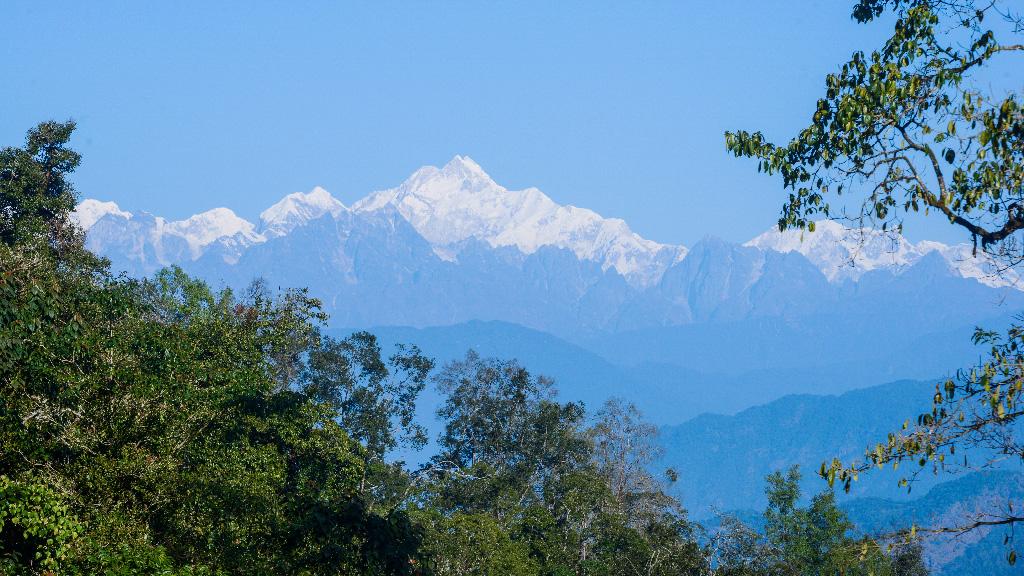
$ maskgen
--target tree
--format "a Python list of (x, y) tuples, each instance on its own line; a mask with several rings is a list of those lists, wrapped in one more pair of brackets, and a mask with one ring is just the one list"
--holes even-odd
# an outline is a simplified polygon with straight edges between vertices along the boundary
[(490, 516), (485, 514), (456, 512), (450, 515), (442, 515), (429, 511), (419, 517), (430, 529), (426, 545), (428, 554), (433, 560), (432, 568), (438, 576), (532, 576), (540, 573), (537, 561), (531, 557), (528, 542), (514, 540), (506, 529)]
[(533, 376), (517, 362), (482, 358), (471, 350), (463, 360), (450, 363), (436, 376), (437, 387), (446, 397), (437, 414), (447, 423), (440, 439), (440, 453), (431, 460), (433, 469), (442, 472), (448, 481), (443, 487), (444, 508), (453, 507), (466, 510), (487, 511), (501, 518), (540, 499), (544, 485), (552, 478), (585, 466), (589, 456), (586, 440), (580, 432), (585, 413), (582, 405), (574, 403), (560, 404), (553, 400), (553, 383), (549, 378)]
[(0, 476), (0, 550), (4, 551), (0, 559), (0, 571), (6, 574), (17, 572), (19, 567), (48, 570), (57, 569), (71, 554), (72, 547), (81, 530), (81, 526), (69, 510), (61, 495), (52, 489), (40, 483), (14, 481), (5, 476)]
[(396, 507), (408, 491), (408, 476), (400, 464), (388, 463), (384, 458), (400, 445), (419, 450), (426, 443), (426, 433), (422, 426), (415, 422), (416, 402), (433, 367), (433, 361), (423, 355), (417, 347), (398, 345), (394, 354), (385, 362), (375, 336), (367, 332), (357, 332), (342, 340), (324, 337), (309, 352), (305, 368), (299, 379), (301, 387), (306, 394), (333, 408), (340, 426), (364, 447), (365, 458), (360, 490), (373, 509), (377, 504)]
[(80, 164), (80, 156), (67, 146), (76, 123), (48, 121), (28, 131), (24, 148), (8, 147), (0, 150), (0, 241), (9, 246), (31, 240), (47, 240), (55, 247), (69, 241), (74, 234), (74, 228), (66, 218), (75, 207), (74, 189), (66, 177)]
[(982, 250), (1009, 256), (1016, 247), (1013, 234), (1024, 227), (1024, 117), (1018, 95), (1011, 89), (990, 96), (980, 86), (986, 81), (982, 73), (998, 57), (1024, 51), (1024, 45), (999, 42), (995, 29), (987, 28), (986, 17), (1008, 23), (1001, 32), (1014, 37), (1024, 33), (1020, 18), (1002, 1), (977, 4), (969, 0), (861, 0), (854, 9), (855, 18), (866, 23), (890, 7), (898, 13), (894, 33), (879, 51), (855, 53), (839, 72), (826, 77), (826, 96), (818, 100), (812, 123), (786, 146), (771, 145), (760, 132), (727, 132), (727, 148), (736, 155), (757, 158), (759, 171), (781, 175), (784, 187), (792, 191), (779, 220), (780, 228), (813, 229), (813, 216), (843, 217), (831, 208), (832, 197), (848, 192), (859, 196), (853, 219), (887, 229), (900, 229), (904, 212), (936, 212), (969, 233)]
[[(590, 430), (594, 451), (594, 458), (598, 471), (608, 484), (619, 509), (634, 522), (641, 523), (652, 516), (665, 512), (665, 505), (673, 501), (664, 492), (665, 486), (650, 473), (651, 467), (663, 455), (664, 450), (657, 442), (658, 429), (645, 421), (636, 406), (615, 397), (607, 401), (597, 413), (597, 421)], [(676, 474), (672, 469), (666, 471), (666, 478), (674, 481)]]
[[(995, 67), (1017, 65), (1024, 54), (1024, 22), (1014, 2), (960, 0), (859, 0), (852, 14), (859, 22), (869, 22), (890, 11), (895, 17), (894, 33), (878, 51), (856, 52), (838, 73), (827, 75), (825, 96), (818, 100), (811, 124), (784, 146), (769, 143), (760, 132), (726, 132), (726, 148), (737, 156), (756, 158), (760, 171), (781, 176), (783, 187), (791, 191), (778, 223), (780, 230), (792, 228), (814, 232), (814, 217), (853, 220), (859, 228), (901, 233), (911, 214), (937, 215), (967, 234), (974, 241), (975, 254), (995, 275), (1019, 265), (1024, 257), (1024, 105), (1016, 85), (1001, 86), (986, 74)], [(1024, 381), (1024, 327), (1017, 324), (1003, 334), (978, 329), (974, 341), (988, 346), (989, 359), (936, 386), (932, 410), (866, 452), (864, 460), (846, 463), (835, 460), (822, 466), (820, 475), (849, 489), (851, 481), (874, 467), (907, 462), (951, 471), (956, 451), (979, 447), (992, 450), (1000, 458), (1024, 459), (1024, 450), (1015, 437), (1014, 423), (1023, 413), (1020, 402)], [(995, 524), (1013, 524), (1024, 519), (1007, 504), (937, 530), (958, 532)], [(988, 458), (967, 467), (991, 464)], [(913, 473), (900, 481), (907, 484)]]
[[(676, 472), (670, 469), (665, 471), (665, 480), (657, 479), (650, 471), (664, 452), (657, 440), (658, 428), (645, 421), (636, 405), (614, 398), (607, 401), (596, 414), (596, 421), (588, 432), (593, 446), (593, 462), (609, 493), (604, 516), (605, 530), (614, 527), (614, 543), (610, 549), (607, 542), (603, 544), (609, 556), (614, 549), (631, 549), (632, 554), (620, 556), (635, 567), (643, 566), (644, 573), (683, 573), (695, 570), (698, 564), (694, 560), (702, 555), (693, 544), (695, 537), (694, 528), (687, 520), (685, 511), (677, 500), (667, 493), (668, 485), (676, 480)], [(599, 550), (603, 543), (594, 542)]]
[[(651, 576), (699, 573), (707, 567), (702, 550), (678, 502), (662, 492), (661, 487), (643, 468), (658, 451), (653, 439), (653, 427), (643, 422), (637, 410), (618, 401), (608, 404), (588, 430), (582, 404), (557, 402), (550, 379), (532, 375), (515, 361), (485, 359), (470, 351), (463, 360), (449, 363), (435, 378), (446, 399), (438, 412), (446, 424), (439, 453), (424, 471), (434, 480), (423, 489), (421, 514), (430, 526), (427, 539), (436, 554), (431, 561), (439, 572), (465, 570), (473, 574), (489, 574), (483, 559), (502, 558), (533, 574), (565, 575), (569, 574)], [(467, 538), (459, 526), (478, 526), (487, 535), (492, 524), (509, 536), (509, 542), (493, 537)]]
[(801, 508), (797, 504), (801, 494), (799, 488), (800, 474), (798, 468), (793, 467), (784, 475), (778, 472), (767, 476), (768, 506), (764, 514), (766, 524), (765, 533), (769, 544), (778, 551), (778, 560), (784, 568), (780, 573), (801, 574), (883, 574), (888, 561), (873, 541), (866, 539), (857, 540), (849, 536), (854, 526), (835, 503), (834, 494), (829, 490), (814, 496), (809, 507)]
[(342, 340), (323, 337), (319, 346), (309, 353), (309, 360), (301, 380), (306, 393), (335, 407), (340, 416), (340, 422), (350, 435), (364, 444), (369, 452), (380, 458), (401, 445), (419, 448), (425, 444), (426, 436), (424, 428), (414, 421), (417, 397), (424, 387), (434, 362), (423, 355), (417, 347), (398, 345), (395, 353), (385, 363), (375, 336), (367, 332), (357, 332)]
[(920, 547), (897, 547), (892, 554), (886, 554), (876, 541), (866, 537), (856, 538), (852, 535), (853, 526), (845, 514), (836, 504), (833, 491), (827, 490), (813, 497), (809, 506), (800, 507), (799, 469), (794, 466), (784, 474), (776, 472), (768, 476), (766, 490), (768, 505), (763, 515), (765, 531), (761, 534), (734, 518), (726, 519), (715, 541), (720, 564), (719, 573), (725, 576), (785, 575), (800, 576), (817, 576), (827, 574), (893, 576), (927, 575), (920, 554)]

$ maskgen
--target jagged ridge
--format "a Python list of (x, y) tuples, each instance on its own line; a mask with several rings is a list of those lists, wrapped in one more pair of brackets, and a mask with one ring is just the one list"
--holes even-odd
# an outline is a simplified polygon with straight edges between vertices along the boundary
[[(511, 247), (528, 256), (547, 246), (571, 251), (578, 259), (600, 264), (602, 270), (615, 272), (637, 289), (655, 286), (669, 268), (686, 257), (687, 247), (658, 243), (638, 236), (622, 219), (604, 218), (591, 210), (557, 203), (535, 187), (513, 192), (499, 185), (470, 157), (456, 156), (442, 168), (430, 166), (419, 169), (397, 187), (370, 194), (348, 207), (319, 186), (307, 193), (291, 193), (261, 213), (258, 225), (248, 222), (226, 208), (217, 208), (181, 221), (170, 221), (144, 213), (136, 214), (122, 210), (114, 203), (88, 199), (80, 204), (74, 215), (89, 234), (91, 248), (104, 253), (116, 245), (140, 272), (148, 272), (160, 266), (198, 260), (208, 253), (216, 253), (223, 262), (233, 265), (250, 247), (287, 235), (321, 218), (358, 218), (392, 210), (400, 214), (443, 260), (456, 262), (467, 242), (480, 241), (494, 248)], [(949, 245), (928, 241), (913, 243), (898, 235), (845, 227), (836, 222), (821, 221), (814, 233), (767, 231), (744, 245), (781, 253), (796, 252), (806, 256), (832, 283), (856, 280), (871, 270), (886, 269), (898, 274), (930, 253), (938, 253), (955, 274), (993, 286), (1021, 287), (1020, 277), (1011, 271), (1001, 273), (984, 255), (975, 256), (969, 244)]]

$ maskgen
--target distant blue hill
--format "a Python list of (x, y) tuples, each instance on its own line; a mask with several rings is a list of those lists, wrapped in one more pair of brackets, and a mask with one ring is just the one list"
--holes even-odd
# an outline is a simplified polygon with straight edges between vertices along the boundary
[[(800, 464), (804, 475), (802, 486), (806, 498), (829, 488), (816, 472), (821, 462), (836, 456), (847, 460), (863, 457), (865, 447), (886, 438), (888, 432), (899, 430), (903, 422), (929, 409), (934, 381), (901, 381), (835, 395), (793, 395), (731, 415), (702, 415), (680, 425), (662, 427), (661, 442), (667, 451), (660, 465), (674, 467), (680, 474), (674, 490), (694, 517), (714, 528), (716, 514), (726, 512), (758, 527), (761, 522), (760, 512), (766, 505), (764, 476)], [(863, 473), (847, 494), (837, 489), (837, 499), (861, 532), (882, 536), (915, 524), (922, 527), (950, 525), (975, 511), (1024, 500), (1024, 470), (1013, 461), (1004, 469), (953, 475), (906, 463), (897, 474), (890, 468)], [(1002, 528), (986, 528), (960, 536), (938, 536), (927, 539), (925, 554), (936, 575), (977, 576), (1019, 573), (1005, 562), (1008, 550), (1003, 538), (1011, 532)], [(919, 470), (911, 491), (897, 486), (900, 475)], [(973, 461), (981, 462), (979, 451), (961, 450), (958, 454), (970, 453)]]
[[(981, 351), (970, 342), (973, 324), (951, 321), (926, 333), (919, 324), (901, 328), (892, 320), (878, 320), (879, 327), (805, 317), (796, 323), (778, 319), (755, 319), (724, 323), (707, 323), (630, 332), (575, 343), (541, 331), (501, 321), (477, 321), (426, 328), (385, 326), (370, 328), (387, 350), (397, 343), (415, 343), (441, 364), (461, 357), (471, 348), (483, 355), (517, 359), (530, 370), (553, 377), (563, 399), (582, 401), (592, 410), (614, 395), (636, 403), (650, 420), (659, 424), (679, 424), (702, 413), (730, 414), (795, 393), (835, 394), (897, 379), (937, 379), (977, 362)], [(985, 326), (999, 327), (1009, 322), (1009, 317), (991, 318)], [(356, 329), (334, 328), (331, 333), (342, 336)]]
[[(676, 489), (683, 502), (699, 517), (714, 511), (747, 508), (760, 509), (765, 505), (764, 478), (772, 472), (800, 464), (804, 474), (804, 490), (814, 494), (827, 486), (816, 474), (821, 463), (834, 457), (861, 458), (866, 446), (885, 439), (887, 433), (900, 429), (903, 422), (930, 408), (934, 383), (929, 381), (900, 381), (837, 395), (799, 395), (787, 396), (764, 405), (746, 409), (732, 416), (702, 415), (679, 425), (662, 427), (661, 441), (666, 451), (663, 463), (675, 467), (680, 476)], [(851, 487), (851, 496), (882, 496), (892, 498), (907, 498), (906, 490), (896, 487), (897, 476), (886, 470), (865, 475)], [(915, 489), (921, 491), (935, 481), (925, 477)]]

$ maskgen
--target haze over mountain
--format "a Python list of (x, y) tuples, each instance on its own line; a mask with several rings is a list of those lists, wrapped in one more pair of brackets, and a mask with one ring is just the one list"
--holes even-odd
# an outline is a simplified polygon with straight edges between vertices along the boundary
[[(732, 416), (704, 415), (677, 426), (663, 427), (660, 440), (667, 450), (659, 465), (673, 467), (680, 475), (674, 490), (693, 515), (714, 527), (720, 514), (735, 515), (759, 527), (764, 523), (760, 512), (767, 504), (764, 479), (769, 473), (799, 464), (803, 475), (801, 487), (805, 496), (822, 492), (828, 485), (816, 473), (821, 463), (837, 456), (847, 461), (864, 458), (865, 447), (883, 439), (916, 414), (928, 411), (935, 383), (927, 381), (898, 381), (838, 395), (790, 395)], [(837, 499), (861, 532), (874, 535), (889, 534), (913, 524), (933, 527), (990, 506), (990, 502), (1024, 497), (1024, 476), (1009, 463), (1004, 469), (979, 471), (959, 475), (937, 474), (931, 464), (921, 469), (910, 462), (905, 468), (872, 470), (853, 483), (849, 494), (837, 488)], [(931, 535), (924, 540), (926, 558), (934, 574), (965, 576), (1017, 573), (1005, 562), (1004, 531), (997, 527), (987, 527), (968, 535)], [(900, 487), (897, 480), (910, 474), (914, 479), (910, 490)], [(983, 461), (981, 448), (969, 450), (971, 460)]]

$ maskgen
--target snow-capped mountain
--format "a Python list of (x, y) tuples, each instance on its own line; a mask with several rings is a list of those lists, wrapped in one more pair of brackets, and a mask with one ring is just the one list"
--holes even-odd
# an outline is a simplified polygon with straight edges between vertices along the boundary
[(657, 281), (668, 266), (685, 256), (685, 247), (660, 244), (640, 237), (621, 219), (607, 219), (588, 209), (558, 204), (535, 187), (512, 192), (494, 182), (477, 163), (468, 157), (457, 156), (441, 169), (429, 166), (418, 170), (397, 188), (374, 193), (353, 205), (355, 212), (370, 212), (392, 205), (443, 257), (452, 258), (461, 242), (471, 238), (484, 241), (493, 246), (513, 246), (525, 254), (532, 254), (545, 245), (571, 250), (578, 258), (600, 263), (603, 269), (612, 268), (633, 283), (643, 286)]
[(260, 215), (260, 232), (266, 237), (276, 237), (286, 235), (297, 227), (328, 214), (335, 217), (347, 210), (343, 204), (324, 189), (318, 186), (308, 193), (292, 193), (264, 211)]
[(160, 233), (181, 237), (188, 243), (192, 260), (202, 255), (209, 246), (215, 242), (231, 239), (244, 245), (249, 245), (264, 241), (263, 237), (256, 233), (254, 225), (246, 220), (237, 216), (233, 211), (227, 208), (215, 208), (180, 221), (166, 222), (158, 218), (159, 224), (157, 228)]
[(836, 221), (823, 220), (815, 223), (815, 232), (789, 230), (780, 233), (775, 227), (748, 242), (744, 245), (779, 252), (798, 252), (815, 264), (830, 281), (856, 280), (866, 273), (878, 269), (886, 269), (898, 273), (918, 262), (927, 254), (937, 252), (955, 274), (965, 278), (970, 278), (991, 286), (1008, 286), (1024, 288), (1019, 275), (1012, 270), (1000, 270), (989, 256), (979, 251), (975, 253), (970, 244), (948, 245), (928, 240), (912, 243), (898, 233), (860, 228), (849, 228)]
[[(558, 204), (535, 187), (513, 192), (497, 184), (469, 157), (457, 156), (442, 168), (430, 166), (421, 168), (396, 188), (373, 193), (351, 206), (355, 215), (366, 215), (388, 209), (396, 210), (430, 243), (436, 255), (455, 262), (466, 240), (479, 240), (493, 247), (513, 247), (526, 256), (544, 247), (568, 249), (580, 259), (599, 263), (604, 270), (612, 269), (640, 288), (656, 282), (667, 268), (684, 257), (687, 248), (656, 243), (638, 236), (620, 219), (604, 218), (591, 210)], [(227, 262), (233, 263), (242, 248), (281, 237), (310, 222), (326, 216), (337, 218), (351, 210), (321, 187), (306, 193), (292, 193), (261, 213), (259, 226), (240, 218), (227, 208), (218, 208), (176, 223), (123, 211), (114, 202), (83, 201), (74, 215), (85, 230), (90, 230), (107, 215), (123, 225), (141, 224), (143, 238), (137, 239), (137, 252), (143, 244), (152, 244), (153, 254), (144, 269), (179, 263), (177, 253), (161, 249), (168, 236), (186, 241), (190, 260), (197, 260), (213, 247), (228, 244), (232, 246)], [(90, 234), (93, 248), (104, 253), (104, 242)]]
[(104, 202), (93, 199), (86, 199), (78, 204), (75, 211), (72, 216), (83, 229), (88, 231), (99, 220), (105, 216), (110, 215), (117, 218), (129, 219), (133, 216), (131, 213), (121, 210), (117, 204), (113, 202)]
[(147, 274), (164, 266), (194, 261), (217, 245), (225, 263), (234, 264), (245, 249), (264, 240), (255, 230), (255, 226), (226, 208), (217, 208), (177, 221), (171, 221), (145, 213), (134, 214), (120, 209), (115, 203), (88, 199), (81, 202), (72, 216), (87, 233), (87, 246), (95, 252), (112, 257), (115, 263), (132, 273)]

